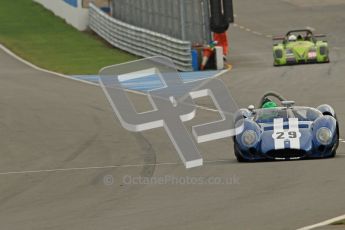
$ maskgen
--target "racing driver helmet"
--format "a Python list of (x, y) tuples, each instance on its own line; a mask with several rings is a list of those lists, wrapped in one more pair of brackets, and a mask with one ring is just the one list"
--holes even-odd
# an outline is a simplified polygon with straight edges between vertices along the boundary
[(293, 34), (289, 36), (288, 39), (290, 41), (296, 41), (297, 39), (296, 35), (293, 35)]
[(265, 109), (272, 108), (276, 108), (277, 106), (277, 104), (268, 98), (265, 98), (263, 102), (261, 107)]

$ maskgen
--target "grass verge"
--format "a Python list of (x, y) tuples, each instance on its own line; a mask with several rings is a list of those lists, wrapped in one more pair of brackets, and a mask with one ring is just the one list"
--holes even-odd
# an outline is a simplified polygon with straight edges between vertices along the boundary
[(27, 60), (40, 67), (65, 74), (96, 74), (102, 67), (127, 61), (134, 60), (136, 57), (117, 49), (113, 48), (91, 33), (83, 32), (78, 31), (71, 26), (65, 23), (65, 21), (31, 0), (2, 0), (0, 10), (0, 42), (15, 53)]

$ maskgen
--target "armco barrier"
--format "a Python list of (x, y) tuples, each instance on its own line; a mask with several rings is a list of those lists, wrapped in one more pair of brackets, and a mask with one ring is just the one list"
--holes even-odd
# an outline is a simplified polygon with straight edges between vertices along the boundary
[(191, 42), (181, 40), (145, 29), (128, 24), (109, 16), (93, 4), (91, 2), (89, 9), (89, 27), (100, 36), (114, 46), (133, 54), (144, 57), (147, 57), (161, 55), (171, 58), (179, 70), (186, 71), (192, 71)]

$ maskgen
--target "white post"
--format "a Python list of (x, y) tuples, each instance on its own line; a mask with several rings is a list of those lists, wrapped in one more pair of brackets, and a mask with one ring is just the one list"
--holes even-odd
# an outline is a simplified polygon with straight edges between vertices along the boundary
[(224, 65), (223, 52), (223, 48), (220, 46), (216, 46), (215, 49), (215, 55), (216, 69), (219, 70), (224, 69)]

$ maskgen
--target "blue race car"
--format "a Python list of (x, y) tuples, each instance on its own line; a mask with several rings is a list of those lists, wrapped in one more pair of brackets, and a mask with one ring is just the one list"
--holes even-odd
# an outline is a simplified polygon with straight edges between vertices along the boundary
[[(236, 157), (239, 162), (244, 162), (264, 160), (293, 160), (309, 158), (330, 158), (335, 156), (337, 148), (339, 144), (339, 127), (335, 112), (331, 106), (327, 105), (321, 105), (315, 109), (310, 107), (300, 106), (295, 106), (293, 101), (288, 101), (278, 94), (273, 92), (269, 92), (263, 96), (257, 109), (253, 106), (249, 106), (248, 109), (240, 109), (237, 113), (235, 117), (236, 126), (242, 124), (243, 126), (243, 131), (234, 137), (234, 150)], [(279, 105), (273, 101), (278, 101)]]

